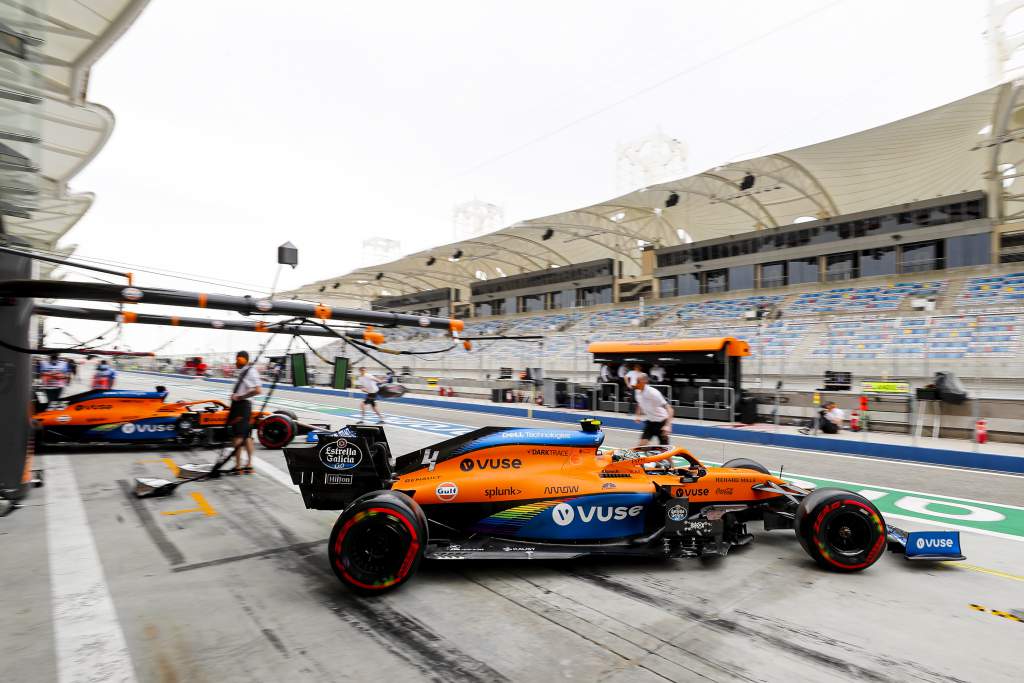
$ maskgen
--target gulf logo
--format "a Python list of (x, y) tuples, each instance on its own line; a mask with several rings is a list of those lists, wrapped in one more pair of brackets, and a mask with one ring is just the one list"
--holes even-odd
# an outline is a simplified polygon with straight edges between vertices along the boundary
[(443, 482), (438, 484), (435, 490), (437, 497), (442, 501), (446, 502), (454, 500), (458, 494), (458, 486), (453, 482)]

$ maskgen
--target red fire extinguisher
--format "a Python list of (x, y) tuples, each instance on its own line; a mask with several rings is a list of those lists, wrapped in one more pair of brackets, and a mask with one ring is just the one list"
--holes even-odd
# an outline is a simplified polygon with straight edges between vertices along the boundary
[(987, 431), (987, 425), (985, 419), (977, 419), (975, 427), (975, 433), (976, 443), (981, 444), (985, 444), (988, 438)]
[(856, 432), (861, 430), (860, 417), (858, 411), (854, 410), (851, 414), (849, 425), (850, 430)]

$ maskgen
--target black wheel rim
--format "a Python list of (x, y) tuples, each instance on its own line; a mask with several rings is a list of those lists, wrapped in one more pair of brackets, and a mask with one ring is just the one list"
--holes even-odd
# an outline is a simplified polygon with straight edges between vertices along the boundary
[(830, 519), (826, 533), (826, 543), (829, 549), (833, 554), (844, 557), (858, 556), (869, 548), (871, 540), (871, 529), (868, 519), (861, 513), (851, 510), (840, 510)]
[(350, 573), (358, 580), (371, 584), (384, 580), (399, 573), (408, 553), (409, 539), (407, 531), (400, 521), (389, 515), (378, 515), (369, 516), (366, 521), (350, 529), (342, 545), (341, 559)]
[(263, 426), (262, 432), (264, 436), (264, 441), (269, 444), (282, 444), (288, 437), (290, 432), (290, 428), (283, 420), (273, 419), (266, 422)]

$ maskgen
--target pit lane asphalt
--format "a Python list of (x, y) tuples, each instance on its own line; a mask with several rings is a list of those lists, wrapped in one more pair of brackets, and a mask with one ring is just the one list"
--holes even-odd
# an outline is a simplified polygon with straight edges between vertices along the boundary
[[(95, 451), (39, 456), (36, 463), (56, 478), (67, 474), (74, 483), (101, 576), (80, 591), (67, 590), (61, 572), (79, 566), (59, 530), (66, 501), (47, 497), (58, 489), (35, 489), (23, 508), (0, 522), (0, 570), (4, 575), (0, 645), (7, 679), (13, 680), (116, 680), (117, 642), (108, 623), (96, 617), (99, 594), (107, 590), (117, 629), (126, 643), (125, 659), (139, 680), (579, 680), (874, 680), (983, 681), (1016, 680), (1023, 623), (999, 614), (1024, 607), (1024, 542), (965, 532), (962, 541), (971, 566), (910, 564), (890, 554), (862, 574), (842, 576), (819, 571), (787, 531), (754, 531), (755, 542), (722, 560), (430, 563), (402, 590), (376, 599), (357, 599), (340, 586), (327, 565), (324, 544), (335, 513), (305, 510), (288, 478), (281, 453), (260, 450), (258, 474), (183, 486), (174, 497), (139, 501), (127, 494), (134, 476), (168, 476), (164, 456), (178, 463), (212, 460), (215, 452), (147, 451)], [(753, 457), (771, 466), (813, 475), (1001, 503), (1020, 504), (1022, 479), (729, 444), (727, 457)], [(385, 404), (386, 413), (472, 426), (494, 423), (494, 417)], [(394, 452), (406, 452), (446, 438), (441, 434), (394, 427), (387, 430)], [(203, 398), (228, 387), (171, 381), (172, 399)], [(281, 399), (351, 409), (357, 401), (284, 391)], [(701, 457), (721, 462), (721, 444), (708, 442), (691, 447)], [(299, 409), (299, 416), (340, 425), (350, 419)], [(608, 430), (608, 445), (631, 445), (636, 435)], [(154, 379), (122, 377), (121, 388), (148, 388)], [(97, 659), (82, 655), (82, 642), (116, 656)], [(907, 519), (904, 528), (934, 528)], [(566, 427), (533, 420), (535, 427)]]

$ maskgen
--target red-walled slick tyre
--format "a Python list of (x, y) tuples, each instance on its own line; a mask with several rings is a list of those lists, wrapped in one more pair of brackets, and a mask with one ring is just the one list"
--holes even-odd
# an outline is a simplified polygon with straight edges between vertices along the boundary
[(860, 571), (870, 566), (880, 558), (886, 547), (886, 526), (881, 514), (869, 500), (855, 493), (835, 488), (825, 488), (814, 491), (802, 500), (796, 514), (795, 531), (802, 546), (817, 564), (826, 569), (839, 572), (851, 572)]
[(379, 594), (396, 588), (412, 577), (421, 562), (427, 540), (426, 518), (417, 504), (406, 495), (391, 491), (375, 491), (364, 495), (352, 503), (339, 517), (332, 531), (328, 546), (328, 555), (331, 566), (338, 579), (358, 594)]
[(261, 420), (257, 427), (257, 435), (261, 445), (269, 449), (279, 449), (289, 444), (293, 439), (297, 431), (297, 427), (295, 421), (287, 415), (275, 413)]
[(758, 462), (747, 458), (735, 458), (723, 463), (722, 468), (726, 468), (747, 469), (759, 472), (763, 474), (770, 475), (769, 470), (764, 466)]

